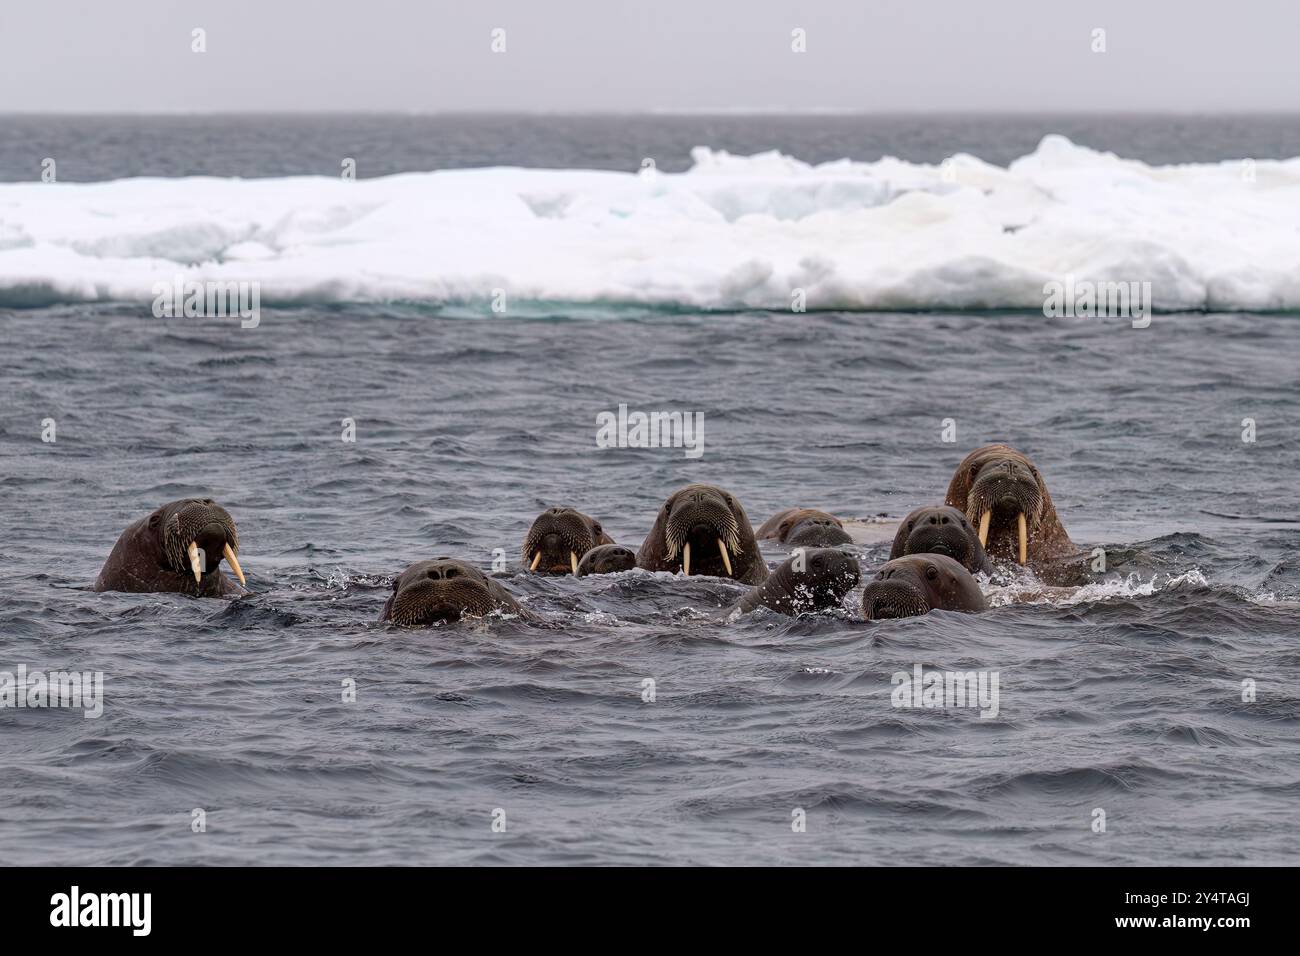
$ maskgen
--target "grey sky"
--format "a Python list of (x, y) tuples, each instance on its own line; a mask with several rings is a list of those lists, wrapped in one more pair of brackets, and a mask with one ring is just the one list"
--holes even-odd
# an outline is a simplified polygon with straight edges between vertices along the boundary
[[(1300, 111), (1300, 59), (1293, 48), (1300, 31), (1298, 0), (881, 0), (467, 0), (5, 0), (0, 5), (0, 111), (312, 111), (845, 109), (867, 111), (1061, 110)], [(191, 29), (206, 29), (207, 53), (191, 53)], [(791, 53), (791, 30), (807, 30), (807, 53)], [(491, 29), (505, 28), (507, 52), (491, 53)], [(1105, 28), (1107, 52), (1092, 53), (1092, 30)]]

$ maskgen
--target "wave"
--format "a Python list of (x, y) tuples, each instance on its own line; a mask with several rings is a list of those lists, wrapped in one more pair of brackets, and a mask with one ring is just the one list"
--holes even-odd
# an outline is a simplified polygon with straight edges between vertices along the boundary
[(961, 153), (935, 166), (887, 158), (870, 163), (843, 160), (814, 166), (773, 151), (744, 158), (698, 146), (685, 173), (489, 168), (410, 173), (357, 181), (319, 177), (258, 179), (148, 178), (70, 184), (0, 183), (0, 305), (19, 308), (85, 302), (151, 303), (158, 285), (179, 282), (258, 282), (261, 305), (402, 303), (527, 313), (529, 304), (731, 310), (858, 310), (863, 311), (1043, 309), (1048, 282), (1150, 282), (1150, 304), (1158, 311), (1300, 311), (1300, 158), (1156, 167), (1093, 150), (1053, 134), (1005, 169)]

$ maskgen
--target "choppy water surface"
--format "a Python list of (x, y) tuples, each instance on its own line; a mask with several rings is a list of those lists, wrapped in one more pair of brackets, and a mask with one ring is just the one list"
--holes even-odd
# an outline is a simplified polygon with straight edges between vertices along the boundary
[[(1294, 860), (1300, 781), (1300, 587), (1296, 397), (1300, 325), (1287, 317), (1158, 315), (1151, 328), (1016, 315), (690, 315), (637, 312), (586, 318), (478, 319), (382, 309), (266, 310), (256, 331), (229, 320), (154, 320), (144, 308), (78, 306), (0, 313), (1, 667), (102, 669), (108, 698), (99, 721), (69, 711), (1, 710), (0, 838), (6, 863), (1277, 863)], [(737, 493), (755, 524), (786, 505), (816, 505), (849, 517), (896, 516), (940, 498), (961, 455), (988, 440), (1006, 440), (1035, 456), (1075, 543), (1106, 548), (1114, 570), (1083, 590), (1040, 598), (1032, 580), (992, 587), (992, 610), (872, 624), (855, 618), (857, 593), (840, 617), (710, 619), (742, 592), (727, 582), (638, 573), (583, 579), (521, 576), (517, 548), (530, 521), (544, 506), (568, 502), (598, 516), (619, 543), (639, 544), (664, 496), (690, 480), (716, 481)], [(232, 602), (161, 595), (95, 594), (87, 589), (121, 529), (162, 502), (199, 492), (219, 499), (237, 519), (252, 597)], [(496, 621), (410, 632), (375, 623), (390, 576), (416, 559), (447, 553), (489, 567), (498, 547), (511, 561), (502, 582), (554, 627)], [(677, 450), (597, 450), (596, 415), (618, 406), (704, 412), (706, 454), (694, 462)], [(891, 674), (917, 665), (999, 671), (1000, 714), (892, 708)], [(207, 810), (207, 833), (191, 832), (192, 809)], [(940, 441), (943, 419), (956, 419), (957, 443)], [(341, 442), (343, 418), (355, 419), (357, 443)], [(865, 571), (886, 555), (871, 546), (860, 553)], [(57, 422), (57, 443), (40, 441), (45, 418)], [(806, 810), (807, 832), (791, 832), (794, 809)], [(1242, 442), (1243, 418), (1256, 421), (1257, 442)], [(1257, 681), (1257, 701), (1242, 702), (1244, 679)], [(1095, 808), (1106, 811), (1106, 833), (1091, 830)], [(358, 701), (340, 700), (349, 677)]]

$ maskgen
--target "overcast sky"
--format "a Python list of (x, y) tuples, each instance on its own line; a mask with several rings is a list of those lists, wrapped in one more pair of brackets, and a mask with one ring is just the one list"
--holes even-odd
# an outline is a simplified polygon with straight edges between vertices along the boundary
[[(640, 0), (0, 0), (0, 111), (492, 111), (803, 110), (908, 111), (1025, 110), (1300, 111), (1300, 0)], [(791, 52), (791, 30), (806, 30), (807, 53)], [(191, 52), (193, 29), (206, 30), (206, 53)], [(505, 53), (491, 52), (493, 28), (505, 29)], [(1105, 29), (1106, 53), (1092, 52), (1096, 28)]]

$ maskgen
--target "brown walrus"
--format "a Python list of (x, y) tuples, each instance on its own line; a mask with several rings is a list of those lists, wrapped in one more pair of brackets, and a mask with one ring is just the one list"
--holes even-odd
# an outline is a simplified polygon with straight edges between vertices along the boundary
[(603, 544), (588, 550), (580, 559), (577, 572), (578, 577), (626, 571), (636, 567), (636, 554), (629, 548), (615, 544)]
[(828, 547), (852, 543), (850, 535), (844, 530), (842, 521), (829, 513), (815, 509), (797, 508), (788, 508), (774, 515), (761, 525), (755, 536), (760, 540), (774, 539), (789, 547)]
[(972, 572), (992, 573), (994, 569), (992, 563), (980, 542), (973, 526), (958, 509), (945, 505), (919, 507), (904, 518), (894, 539), (890, 555), (891, 560), (910, 554), (929, 553), (942, 554), (952, 558)]
[(977, 536), (991, 559), (1017, 561), (1040, 574), (1048, 564), (1074, 554), (1076, 549), (1061, 523), (1045, 484), (1033, 462), (1022, 453), (1004, 444), (991, 444), (972, 451), (956, 469), (946, 494), (946, 504), (961, 510), (971, 524), (977, 528)]
[(722, 488), (706, 484), (690, 484), (674, 492), (661, 507), (653, 527), (637, 553), (637, 566), (652, 571), (668, 571), (728, 577), (749, 584), (759, 584), (767, 578), (768, 572), (751, 526), (740, 502)]
[(775, 569), (765, 581), (743, 596), (735, 608), (746, 614), (761, 605), (785, 615), (832, 610), (842, 607), (843, 597), (860, 582), (860, 569), (857, 557), (834, 548), (799, 548), (792, 556)]
[(235, 523), (227, 511), (209, 498), (177, 500), (164, 505), (125, 529), (117, 540), (94, 585), (94, 591), (147, 592), (176, 592), (201, 597), (216, 597), (246, 592), (219, 572), (223, 557), (242, 586), (245, 577), (237, 557), (239, 542)]
[(465, 617), (484, 617), (497, 610), (530, 618), (504, 586), (465, 562), (444, 557), (413, 563), (393, 581), (392, 591), (381, 613), (380, 620), (408, 626), (422, 626), (436, 623), (457, 621)]
[(526, 535), (522, 547), (522, 556), (525, 567), (532, 573), (544, 573), (577, 574), (580, 558), (595, 546), (614, 543), (613, 539), (605, 534), (599, 521), (571, 507), (557, 506), (548, 509), (536, 518)]
[(985, 610), (987, 601), (971, 574), (954, 559), (938, 554), (917, 554), (891, 560), (881, 567), (864, 590), (862, 601), (863, 614), (869, 621), (921, 615), (937, 609), (965, 611)]

